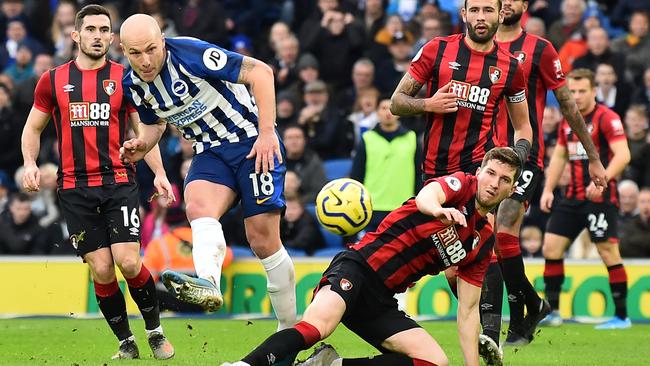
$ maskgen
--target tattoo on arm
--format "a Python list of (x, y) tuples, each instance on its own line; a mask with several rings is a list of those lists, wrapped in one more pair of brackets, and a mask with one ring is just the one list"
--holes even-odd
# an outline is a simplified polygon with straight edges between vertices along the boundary
[(522, 212), (523, 204), (513, 199), (506, 199), (500, 204), (496, 218), (498, 226), (504, 226), (508, 228), (515, 228), (515, 224), (523, 217)]
[(424, 99), (413, 97), (416, 95), (423, 85), (413, 78), (410, 74), (406, 73), (399, 83), (391, 99), (391, 112), (396, 115), (403, 116), (408, 116), (420, 114), (424, 112)]
[(240, 71), (238, 77), (238, 83), (250, 84), (252, 81), (249, 76), (250, 72), (255, 68), (256, 64), (256, 60), (246, 56), (244, 56), (241, 64)]
[(578, 136), (590, 159), (598, 159), (598, 154), (590, 134), (587, 128), (584, 119), (580, 113), (568, 87), (566, 85), (554, 90), (554, 93), (560, 105), (561, 112), (569, 124), (571, 128)]

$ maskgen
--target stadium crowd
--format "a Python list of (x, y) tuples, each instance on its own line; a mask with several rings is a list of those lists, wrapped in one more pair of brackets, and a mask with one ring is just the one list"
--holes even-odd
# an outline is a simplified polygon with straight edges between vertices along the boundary
[[(287, 208), (281, 228), (283, 242), (292, 255), (330, 253), (344, 244), (320, 230), (313, 214), (316, 194), (327, 180), (348, 175), (362, 180), (377, 176), (376, 165), (366, 164), (366, 155), (376, 149), (377, 138), (389, 141), (404, 136), (413, 136), (411, 149), (419, 149), (425, 128), (423, 116), (398, 118), (386, 113), (386, 102), (417, 52), (429, 39), (462, 31), (457, 1), (413, 0), (139, 0), (97, 1), (111, 10), (115, 30), (126, 17), (139, 12), (155, 16), (167, 37), (193, 36), (269, 63), (274, 70), (275, 78), (278, 129), (286, 146), (288, 171), (286, 181)], [(650, 231), (650, 137), (648, 130), (650, 103), (650, 1), (531, 0), (524, 22), (526, 31), (549, 39), (558, 51), (566, 73), (574, 68), (589, 68), (596, 73), (598, 101), (615, 110), (623, 119), (632, 158), (619, 183), (621, 251), (623, 257), (650, 257), (650, 245), (646, 239)], [(34, 89), (41, 74), (74, 58), (76, 45), (71, 39), (75, 12), (88, 1), (2, 0), (0, 10), (0, 180), (0, 255), (74, 254), (57, 202), (56, 189), (58, 150), (53, 123), (44, 131), (38, 164), (41, 169), (41, 190), (35, 194), (22, 191), (20, 140), (25, 120), (32, 106)], [(192, 144), (180, 136), (176, 130), (168, 128), (159, 146), (168, 176), (178, 192), (176, 204), (168, 208), (151, 198), (153, 174), (144, 163), (136, 167), (140, 187), (142, 244), (146, 256), (146, 247), (179, 226), (187, 226), (182, 201), (183, 181), (193, 154)], [(527, 256), (539, 257), (547, 216), (539, 208), (540, 188), (527, 213), (520, 243)], [(404, 165), (414, 166), (418, 179), (389, 179), (401, 189), (382, 189), (384, 196), (372, 195), (382, 211), (390, 211), (418, 191), (419, 171), (412, 156), (402, 154)], [(543, 126), (547, 160), (552, 154), (562, 117), (551, 93), (544, 114)], [(241, 213), (234, 209), (223, 220), (228, 245), (241, 248), (235, 253), (247, 254)], [(586, 236), (570, 249), (574, 258), (590, 258), (598, 255)], [(128, 67), (117, 33), (108, 58)], [(560, 195), (567, 183), (568, 171), (558, 190)], [(363, 138), (368, 131), (378, 134)]]

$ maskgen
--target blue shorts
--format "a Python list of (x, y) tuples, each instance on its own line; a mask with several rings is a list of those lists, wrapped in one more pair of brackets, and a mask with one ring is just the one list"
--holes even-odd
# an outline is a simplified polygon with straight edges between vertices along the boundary
[(194, 156), (185, 181), (185, 185), (195, 180), (205, 180), (210, 182), (227, 186), (237, 193), (242, 203), (244, 218), (275, 210), (281, 210), (285, 208), (285, 202), (283, 193), (286, 168), (286, 152), (283, 144), (280, 139), (280, 147), (283, 158), (283, 163), (279, 163), (275, 157), (275, 169), (265, 174), (255, 174), (255, 158), (245, 159), (251, 150), (256, 138), (251, 138), (238, 143), (226, 144), (208, 149)]

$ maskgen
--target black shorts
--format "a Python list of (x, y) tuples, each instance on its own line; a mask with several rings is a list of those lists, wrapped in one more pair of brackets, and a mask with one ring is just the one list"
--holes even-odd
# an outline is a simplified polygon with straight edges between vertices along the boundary
[(114, 243), (139, 242), (140, 238), (140, 223), (138, 197), (138, 188), (136, 184), (120, 184), (94, 187), (87, 187), (58, 190), (58, 195), (63, 214), (70, 234), (70, 240), (78, 255), (81, 256), (101, 248), (108, 247)]
[(522, 203), (530, 203), (531, 200), (544, 177), (543, 171), (536, 165), (529, 162), (527, 162), (517, 182), (515, 190), (510, 198)]
[(576, 200), (562, 199), (553, 208), (547, 226), (547, 232), (566, 237), (572, 242), (579, 234), (583, 229), (587, 228), (592, 242), (597, 243), (608, 242), (617, 242), (617, 209), (612, 203), (597, 203), (589, 201), (580, 201)]
[(323, 286), (331, 285), (331, 289), (342, 297), (346, 304), (346, 310), (341, 321), (346, 327), (383, 353), (389, 352), (381, 346), (382, 342), (393, 335), (406, 330), (420, 327), (417, 323), (402, 311), (398, 310), (398, 305), (393, 293), (385, 286), (369, 266), (363, 263), (363, 259), (355, 252), (350, 250), (346, 250), (336, 255), (326, 270), (315, 292)]

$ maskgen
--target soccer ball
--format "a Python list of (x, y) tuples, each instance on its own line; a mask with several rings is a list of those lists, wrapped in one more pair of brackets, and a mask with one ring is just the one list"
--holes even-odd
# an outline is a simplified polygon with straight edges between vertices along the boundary
[(360, 182), (347, 178), (340, 178), (327, 183), (318, 194), (316, 200), (316, 216), (321, 225), (327, 230), (333, 233), (344, 236), (349, 236), (355, 234), (363, 229), (370, 221), (372, 214), (372, 205), (370, 196), (368, 191)]

